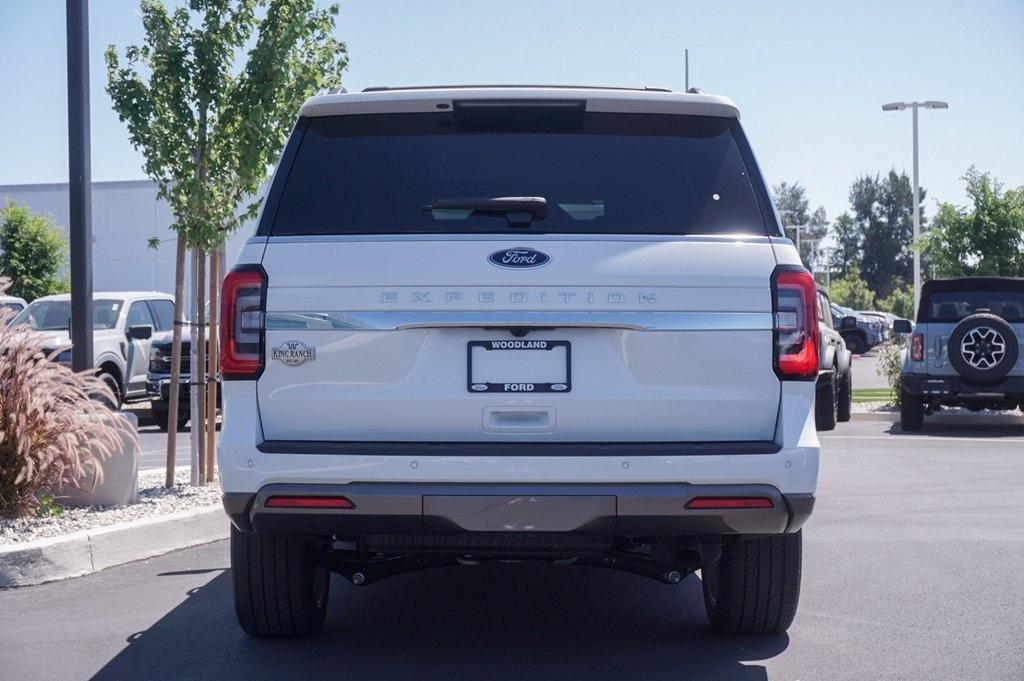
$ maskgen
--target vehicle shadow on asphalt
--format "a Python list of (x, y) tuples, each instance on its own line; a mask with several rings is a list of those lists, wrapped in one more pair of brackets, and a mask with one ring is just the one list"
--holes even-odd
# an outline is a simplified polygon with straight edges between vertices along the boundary
[(127, 647), (92, 677), (100, 680), (185, 678), (242, 679), (330, 678), (359, 679), (577, 679), (715, 679), (723, 681), (760, 681), (768, 678), (766, 669), (755, 662), (776, 656), (788, 647), (789, 637), (726, 637), (707, 630), (699, 582), (693, 575), (674, 588), (632, 575), (590, 568), (511, 565), (488, 565), (479, 567), (445, 568), (404, 575), (358, 589), (336, 576), (332, 584), (331, 605), (323, 631), (315, 637), (296, 640), (255, 640), (244, 635), (235, 622), (231, 597), (231, 578), (228, 570), (188, 594), (187, 599), (146, 630), (129, 636)]
[(904, 437), (941, 437), (945, 438), (956, 437), (968, 439), (973, 438), (985, 438), (1024, 437), (1024, 420), (1019, 424), (992, 424), (988, 425), (947, 423), (928, 423), (927, 418), (922, 430), (915, 432), (908, 432), (903, 430), (898, 422), (893, 423), (886, 432), (892, 435)]

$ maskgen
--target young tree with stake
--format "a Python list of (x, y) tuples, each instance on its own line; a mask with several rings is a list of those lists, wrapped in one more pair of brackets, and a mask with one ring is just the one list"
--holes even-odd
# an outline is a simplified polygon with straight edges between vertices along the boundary
[[(299, 105), (312, 94), (339, 87), (347, 60), (346, 45), (333, 36), (338, 5), (319, 10), (313, 0), (190, 0), (188, 6), (169, 11), (160, 0), (143, 0), (140, 11), (146, 38), (141, 46), (128, 46), (121, 55), (112, 44), (105, 53), (108, 76), (107, 90), (134, 146), (143, 153), (145, 172), (158, 184), (159, 196), (171, 206), (177, 238), (175, 294), (175, 320), (182, 320), (185, 250), (216, 254), (226, 235), (258, 211), (257, 190), (280, 152)], [(181, 351), (181, 326), (176, 322), (173, 333), (166, 484), (172, 485)], [(192, 451), (192, 484), (200, 484), (200, 451)], [(194, 287), (195, 309), (202, 309), (205, 297), (202, 287)], [(193, 430), (203, 428), (203, 414), (194, 410)], [(242, 62), (237, 58), (245, 45), (252, 45)], [(199, 333), (193, 340), (194, 351), (204, 340)], [(216, 312), (211, 308), (210, 329), (216, 324)]]

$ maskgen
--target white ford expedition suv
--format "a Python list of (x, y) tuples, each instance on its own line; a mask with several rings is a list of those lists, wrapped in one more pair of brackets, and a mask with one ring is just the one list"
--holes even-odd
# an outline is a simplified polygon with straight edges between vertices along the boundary
[(315, 97), (304, 104), (271, 183), (255, 232), (224, 281), (222, 338), (225, 417), (219, 452), (225, 507), (231, 519), (231, 558), (237, 618), (245, 632), (263, 637), (314, 633), (324, 621), (331, 571), (361, 586), (412, 569), (500, 560), (529, 560), (620, 569), (672, 584), (700, 570), (708, 619), (721, 632), (772, 633), (787, 629), (796, 612), (801, 572), (801, 526), (811, 514), (819, 466), (813, 404), (819, 364), (815, 282), (785, 238), (734, 105), (727, 98), (664, 91), (558, 87), (437, 87), (388, 89)]

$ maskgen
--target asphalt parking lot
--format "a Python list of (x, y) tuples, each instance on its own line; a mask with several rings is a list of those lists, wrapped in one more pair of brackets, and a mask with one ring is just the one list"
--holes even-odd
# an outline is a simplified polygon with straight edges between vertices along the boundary
[(698, 581), (693, 576), (674, 588), (628, 574), (586, 568), (501, 565), (444, 569), (403, 575), (360, 590), (336, 578), (327, 623), (319, 637), (296, 641), (248, 640), (234, 624), (225, 541), (59, 583), (0, 592), (0, 679), (80, 679), (285, 678), (403, 679), (739, 679), (1024, 679), (1024, 580), (1018, 575), (1024, 551), (1024, 426), (964, 428), (928, 425), (922, 434), (904, 435), (890, 422), (857, 420), (824, 435), (818, 508), (805, 530), (805, 567), (800, 612), (787, 637), (731, 639), (706, 631)]

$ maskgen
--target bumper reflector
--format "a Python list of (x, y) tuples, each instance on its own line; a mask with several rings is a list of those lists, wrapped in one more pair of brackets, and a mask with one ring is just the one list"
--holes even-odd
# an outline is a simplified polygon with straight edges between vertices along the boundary
[(290, 496), (276, 495), (268, 498), (264, 505), (267, 508), (291, 508), (314, 509), (355, 509), (354, 503), (346, 497), (340, 496)]
[(686, 503), (685, 508), (691, 510), (734, 509), (769, 509), (774, 507), (773, 501), (766, 497), (697, 497)]

